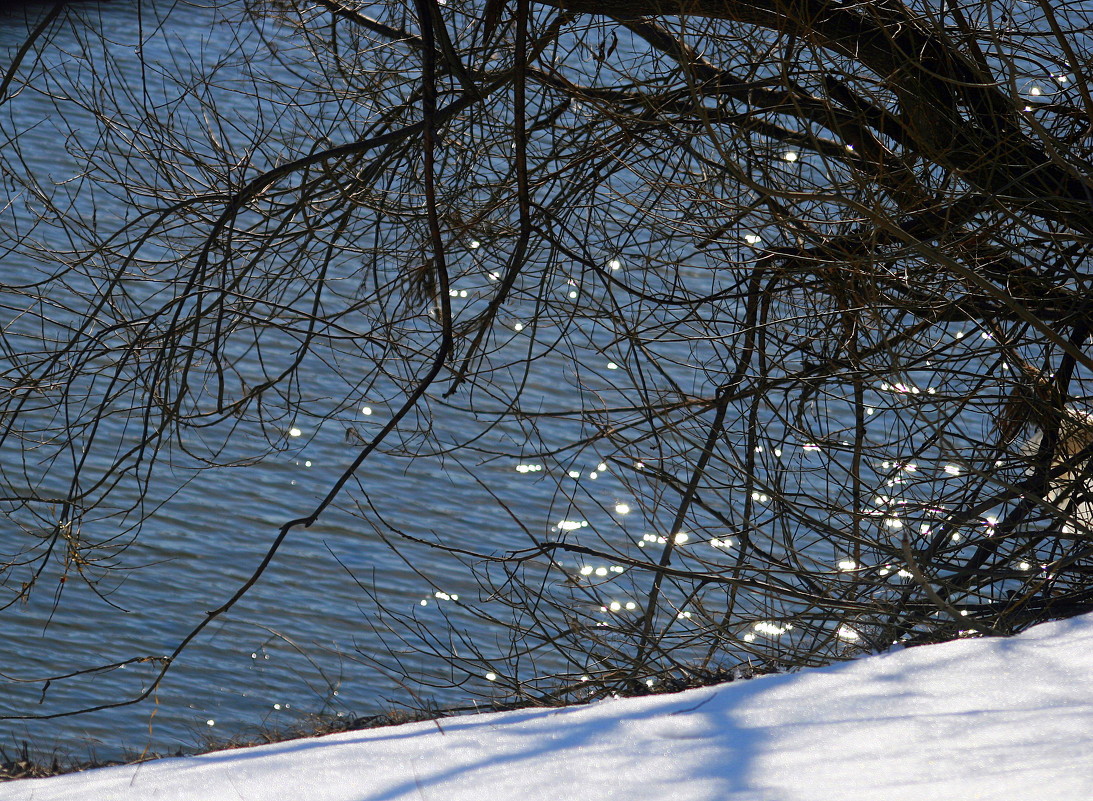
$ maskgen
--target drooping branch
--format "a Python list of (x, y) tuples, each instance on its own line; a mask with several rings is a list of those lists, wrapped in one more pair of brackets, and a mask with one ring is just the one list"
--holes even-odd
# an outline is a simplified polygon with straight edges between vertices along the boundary
[(1062, 167), (1022, 132), (1018, 104), (999, 88), (993, 76), (985, 75), (976, 62), (899, 10), (879, 4), (846, 4), (824, 0), (697, 0), (693, 2), (650, 0), (627, 2), (620, 0), (536, 0), (541, 3), (577, 12), (614, 17), (635, 26), (641, 17), (673, 16), (718, 19), (758, 26), (810, 43), (847, 59), (873, 73), (892, 91), (901, 106), (894, 115), (905, 135), (902, 143), (914, 154), (960, 174), (985, 193), (1020, 204), (1022, 209), (1090, 235), (1093, 231), (1090, 212), (1093, 186), (1080, 175)]

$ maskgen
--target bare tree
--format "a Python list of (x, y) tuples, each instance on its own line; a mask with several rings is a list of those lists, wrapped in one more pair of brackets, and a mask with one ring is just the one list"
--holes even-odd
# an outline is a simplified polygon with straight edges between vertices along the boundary
[[(140, 87), (117, 82), (119, 54), (74, 12), (58, 8), (38, 26), (4, 80), (6, 215), (35, 225), (8, 226), (7, 247), (40, 265), (38, 275), (4, 285), (2, 484), (8, 525), (23, 532), (4, 558), (6, 605), (57, 580), (103, 581), (180, 473), (250, 463), (286, 447), (286, 430), (301, 415), (344, 423), (357, 450), (320, 502), (280, 528), (253, 576), (162, 659), (162, 668), (275, 563), (280, 543), (339, 503), (413, 563), (425, 551), (472, 570), (483, 594), (462, 602), (444, 633), (389, 611), (392, 635), (445, 659), (455, 684), (486, 673), (515, 698), (544, 701), (759, 668), (816, 664), (899, 642), (1014, 631), (1037, 620), (1092, 609), (1088, 482), (1093, 426), (1084, 410), (1089, 379), (1091, 190), (1090, 10), (1083, 3), (772, 0), (344, 3), (279, 0), (237, 8), (226, 22), (257, 47), (210, 65), (180, 50), (174, 65), (143, 63)], [(525, 514), (506, 489), (483, 481), (482, 490), (527, 538), (524, 550), (485, 546), (459, 527), (431, 539), (408, 534), (398, 522), (398, 501), (376, 497), (355, 476), (376, 451), (468, 471), (501, 458), (531, 464), (555, 485), (561, 520)], [(73, 172), (65, 181), (36, 171), (17, 110), (28, 96), (48, 97), (68, 138)], [(606, 503), (574, 465), (589, 456), (626, 485), (634, 505)], [(358, 397), (385, 397), (394, 413), (369, 435), (349, 427)], [(49, 55), (60, 25), (78, 26), (83, 52)], [(466, 639), (460, 615), (495, 626), (503, 645)]]

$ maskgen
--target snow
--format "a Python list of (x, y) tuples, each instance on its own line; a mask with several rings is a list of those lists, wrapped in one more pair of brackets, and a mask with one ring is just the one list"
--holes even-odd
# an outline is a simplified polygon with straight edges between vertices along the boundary
[(765, 677), (670, 695), (602, 701), (589, 706), (476, 715), (98, 770), (67, 776), (0, 784), (0, 799), (110, 801), (161, 799), (212, 801), (303, 799), (310, 801), (384, 801), (406, 799), (437, 801), (556, 801), (575, 799), (777, 801), (960, 799), (1084, 801), (1093, 796), (1093, 615), (1041, 625), (1010, 639), (966, 639), (940, 645), (908, 649), (805, 672)]

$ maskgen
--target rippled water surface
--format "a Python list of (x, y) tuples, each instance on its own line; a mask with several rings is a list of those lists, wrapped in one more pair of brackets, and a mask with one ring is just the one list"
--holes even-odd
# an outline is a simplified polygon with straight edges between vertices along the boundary
[[(228, 617), (218, 621), (185, 651), (154, 698), (139, 705), (53, 720), (4, 722), (0, 727), (0, 746), (10, 749), (23, 740), (73, 756), (116, 757), (124, 750), (167, 750), (260, 727), (292, 725), (300, 713), (369, 713), (388, 708), (387, 699), (407, 700), (402, 690), (359, 657), (383, 651), (373, 628), (378, 622), (373, 592), (393, 609), (426, 620), (474, 588), (462, 574), (438, 565), (407, 565), (349, 510), (331, 509), (315, 526), (293, 531), (272, 568)], [(253, 571), (282, 523), (308, 514), (356, 453), (344, 420), (321, 427), (318, 421), (299, 419), (289, 423), (290, 451), (264, 465), (198, 475), (156, 512), (136, 543), (126, 550), (123, 565), (102, 587), (104, 598), (73, 580), (57, 595), (43, 591), (1, 618), (0, 672), (5, 677), (0, 706), (5, 713), (50, 712), (96, 705), (130, 695), (144, 687), (154, 664), (135, 663), (108, 673), (43, 683), (44, 677), (146, 655), (167, 654), (207, 611), (221, 605)], [(408, 461), (379, 456), (368, 461), (357, 477), (368, 494), (396, 510), (397, 523), (406, 533), (428, 536), (439, 533), (481, 550), (525, 546), (527, 539), (493, 508), (471, 500), (479, 490), (470, 472), (443, 469), (436, 461)], [(48, 101), (19, 96), (18, 112), (3, 117), (3, 125), (31, 127), (28, 168), (44, 174), (70, 167), (64, 149), (65, 127), (79, 128), (79, 120), (51, 121)], [(165, 43), (201, 42), (211, 52), (232, 47), (228, 26), (213, 25), (215, 12), (187, 7), (169, 15), (158, 9), (169, 35), (148, 38), (147, 60), (169, 62)], [(548, 521), (552, 496), (541, 475), (516, 460), (474, 467), (480, 478), (502, 478), (514, 501)], [(138, 23), (150, 25), (152, 14), (139, 21), (133, 3), (116, 2), (83, 6), (78, 12), (120, 42), (132, 42)], [(50, 6), (7, 9), (0, 18), (0, 50), (9, 64), (32, 22)], [(392, 411), (381, 399), (361, 398), (354, 426), (362, 435), (377, 431)], [(8, 254), (2, 263), (3, 279), (14, 284), (39, 269)], [(79, 47), (74, 28), (58, 27), (52, 52)], [(123, 63), (139, 69), (131, 44), (118, 45)], [(419, 568), (448, 581), (441, 586), (424, 579)], [(122, 216), (119, 210), (100, 208), (100, 219)], [(429, 669), (409, 658), (408, 669)]]
[[(473, 450), (418, 461), (375, 454), (359, 470), (341, 508), (330, 508), (313, 527), (293, 529), (272, 567), (229, 614), (213, 623), (183, 654), (153, 698), (142, 704), (59, 719), (0, 723), (0, 747), (26, 740), (77, 757), (89, 753), (107, 759), (127, 750), (169, 750), (263, 726), (284, 728), (306, 713), (365, 714), (385, 710), (391, 701), (445, 704), (465, 701), (467, 693), (414, 697), (370, 660), (391, 663), (393, 650), (406, 674), (423, 675), (444, 667), (400, 646), (381, 608), (421, 621), (443, 638), (445, 612), (453, 612), (457, 634), (489, 644), (494, 634), (459, 612), (460, 598), (476, 598), (482, 588), (451, 560), (420, 546), (407, 562), (384, 541), (395, 530), (424, 540), (441, 539), (470, 553), (495, 553), (528, 547), (530, 536), (592, 528), (624, 537), (636, 549), (665, 543), (664, 527), (651, 527), (608, 456), (585, 450), (564, 453), (552, 462), (520, 452), (524, 434), (499, 428), (492, 433), (511, 453), (511, 458), (483, 459)], [(360, 439), (378, 431), (394, 412), (389, 399), (365, 396), (325, 422), (303, 416), (283, 422), (288, 449), (261, 465), (174, 477), (168, 469), (153, 491), (160, 506), (97, 594), (78, 581), (66, 582), (55, 595), (51, 586), (0, 616), (0, 713), (54, 712), (102, 704), (141, 692), (158, 663), (209, 611), (223, 604), (254, 571), (282, 524), (308, 515), (358, 453)], [(121, 79), (140, 85), (141, 62), (132, 43), (145, 26), (163, 24), (162, 35), (146, 38), (145, 60), (187, 69), (241, 46), (215, 10), (163, 5), (141, 17), (133, 3), (116, 0), (77, 10), (115, 42)], [(0, 125), (17, 127), (27, 147), (25, 168), (41, 175), (65, 174), (78, 167), (64, 148), (82, 133), (80, 114), (58, 121), (47, 93), (27, 93), (3, 108)], [(564, 353), (538, 359), (525, 393), (553, 409), (581, 406), (576, 384), (607, 404), (618, 365), (604, 355), (601, 375), (561, 381)], [(828, 480), (816, 461), (819, 444), (793, 441), (774, 422), (764, 431), (758, 459), (790, 463), (802, 482)], [(0, 15), (0, 51), (9, 62), (44, 7), (29, 6)], [(693, 538), (679, 531), (678, 548), (704, 548), (709, 560), (734, 559), (731, 537)], [(0, 264), (0, 278), (9, 285), (41, 276), (45, 267), (8, 254)], [(439, 414), (431, 420), (441, 443), (467, 436), (481, 420)], [(613, 578), (621, 567), (575, 558), (565, 563), (575, 576)], [(59, 26), (48, 59), (82, 47), (77, 26)], [(688, 370), (683, 392), (708, 393), (685, 350), (664, 369)], [(143, 655), (153, 658), (114, 670), (43, 682), (63, 669), (75, 672)], [(603, 600), (603, 613), (635, 613), (640, 600), (620, 590)], [(309, 398), (336, 396), (329, 371), (305, 376)], [(125, 218), (125, 210), (102, 205), (94, 209), (102, 224)], [(749, 497), (760, 520), (769, 495), (758, 490)], [(575, 299), (584, 287), (557, 287), (562, 303)], [(759, 624), (749, 636), (777, 636), (785, 630)], [(382, 507), (384, 516), (353, 506), (350, 497)], [(581, 513), (573, 511), (564, 492), (585, 498)], [(836, 557), (826, 551), (814, 556), (836, 569)], [(561, 440), (575, 441), (586, 431), (563, 430)], [(488, 695), (490, 675), (470, 689)], [(611, 271), (624, 266), (610, 254), (603, 261)], [(2, 319), (12, 337), (23, 322)], [(884, 386), (878, 391), (892, 395), (907, 389)], [(518, 510), (525, 532), (506, 510)], [(744, 245), (758, 244), (758, 234), (748, 234)], [(565, 420), (541, 423), (564, 429)], [(468, 293), (456, 286), (455, 303)], [(525, 327), (514, 319), (513, 337)], [(13, 544), (15, 531), (0, 531)], [(468, 254), (480, 245), (468, 240)]]

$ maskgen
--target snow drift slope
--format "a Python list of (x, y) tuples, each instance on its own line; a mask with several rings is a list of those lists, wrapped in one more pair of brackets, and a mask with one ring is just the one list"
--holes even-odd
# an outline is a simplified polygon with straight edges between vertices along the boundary
[(1093, 797), (1093, 616), (1042, 625), (1012, 639), (968, 640), (902, 651), (797, 674), (769, 677), (666, 696), (606, 701), (587, 707), (488, 714), (336, 735), (254, 748), (0, 785), (0, 798), (27, 801), (143, 801), (147, 799), (357, 801), (416, 799), (453, 801), (565, 801), (569, 799), (817, 801), (859, 799), (960, 799), (1084, 801)]

